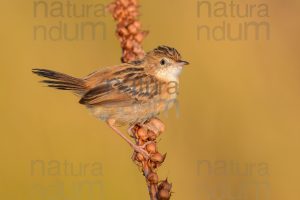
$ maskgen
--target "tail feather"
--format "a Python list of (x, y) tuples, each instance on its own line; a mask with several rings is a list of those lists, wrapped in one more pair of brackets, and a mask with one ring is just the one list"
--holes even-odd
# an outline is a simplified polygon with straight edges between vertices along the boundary
[(39, 76), (48, 78), (48, 80), (44, 80), (40, 82), (45, 83), (50, 87), (55, 88), (61, 90), (71, 90), (79, 94), (83, 93), (87, 88), (86, 87), (85, 81), (83, 79), (77, 78), (58, 72), (50, 70), (44, 69), (32, 69), (32, 71), (33, 73), (38, 75)]

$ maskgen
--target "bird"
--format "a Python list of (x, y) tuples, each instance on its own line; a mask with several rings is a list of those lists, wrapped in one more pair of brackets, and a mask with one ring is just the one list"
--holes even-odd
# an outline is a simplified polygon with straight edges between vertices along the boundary
[(162, 112), (171, 108), (176, 100), (178, 94), (179, 80), (179, 75), (181, 74), (183, 67), (189, 64), (189, 62), (182, 60), (180, 53), (174, 48), (165, 45), (161, 45), (145, 54), (144, 58), (130, 62), (108, 67), (101, 68), (82, 78), (76, 78), (72, 76), (52, 70), (37, 68), (32, 69), (32, 73), (47, 79), (40, 81), (49, 87), (61, 90), (67, 90), (71, 91), (80, 98), (79, 103), (84, 105), (95, 117), (104, 121), (137, 152), (142, 153), (145, 157), (149, 157), (148, 153), (141, 147), (135, 144), (122, 133), (119, 129), (120, 126), (128, 125), (132, 127), (136, 124), (143, 124), (152, 118), (157, 116)]

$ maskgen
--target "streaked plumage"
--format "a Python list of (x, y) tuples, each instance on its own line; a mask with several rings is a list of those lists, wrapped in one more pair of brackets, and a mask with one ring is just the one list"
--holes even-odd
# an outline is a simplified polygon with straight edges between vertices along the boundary
[(180, 74), (182, 66), (189, 63), (181, 61), (181, 57), (176, 49), (165, 46), (160, 46), (149, 53), (148, 52), (144, 59), (116, 66), (103, 68), (94, 72), (83, 78), (77, 78), (61, 73), (45, 69), (33, 69), (33, 73), (49, 79), (41, 81), (51, 87), (62, 90), (70, 90), (81, 97), (79, 103), (85, 105), (96, 117), (106, 121), (113, 118), (118, 125), (127, 124), (142, 123), (152, 117), (157, 115), (164, 110), (169, 108), (176, 99), (176, 93), (168, 93), (168, 86), (170, 82), (178, 83), (178, 75)]

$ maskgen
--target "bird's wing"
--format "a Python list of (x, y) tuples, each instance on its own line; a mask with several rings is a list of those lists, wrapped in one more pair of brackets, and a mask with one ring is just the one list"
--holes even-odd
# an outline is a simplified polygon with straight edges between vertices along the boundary
[(160, 86), (161, 82), (151, 75), (144, 73), (143, 68), (129, 67), (119, 70), (115, 71), (112, 75), (113, 78), (108, 80), (103, 81), (95, 87), (91, 89), (86, 93), (83, 96), (80, 101), (81, 104), (89, 105), (91, 106), (95, 105), (104, 106), (128, 106), (137, 103), (142, 103), (154, 98), (158, 96), (160, 92)]

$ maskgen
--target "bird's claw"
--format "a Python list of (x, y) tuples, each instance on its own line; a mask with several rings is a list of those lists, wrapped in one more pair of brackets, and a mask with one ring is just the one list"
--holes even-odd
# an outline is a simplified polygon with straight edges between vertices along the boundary
[(141, 146), (135, 145), (132, 146), (135, 151), (142, 154), (145, 159), (148, 160), (149, 160), (150, 156), (150, 155), (144, 148), (144, 146), (146, 143), (145, 144)]

